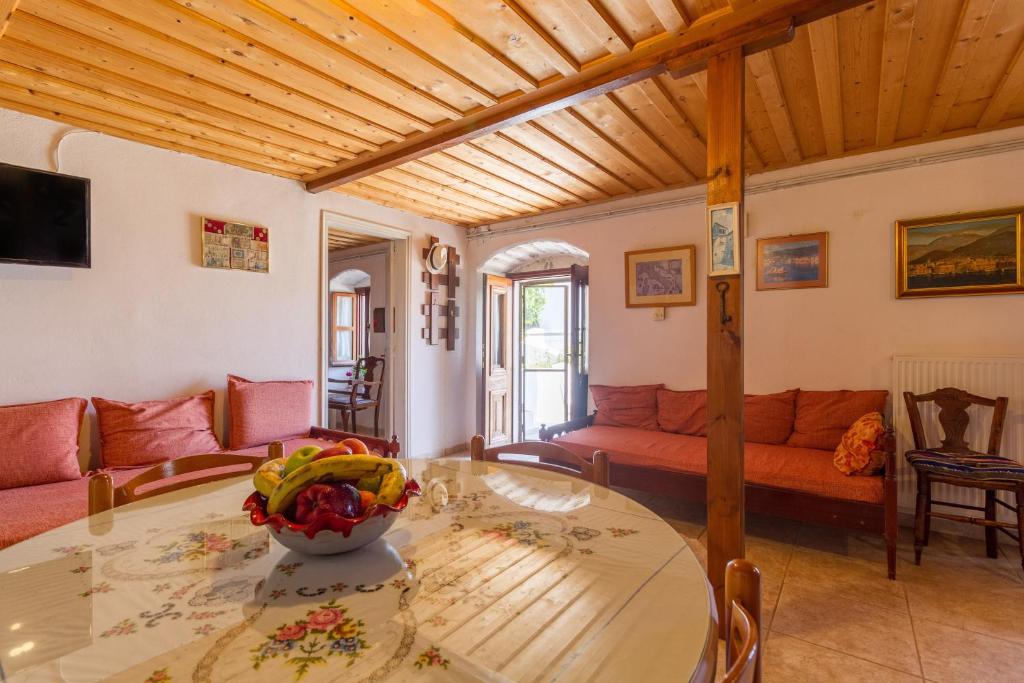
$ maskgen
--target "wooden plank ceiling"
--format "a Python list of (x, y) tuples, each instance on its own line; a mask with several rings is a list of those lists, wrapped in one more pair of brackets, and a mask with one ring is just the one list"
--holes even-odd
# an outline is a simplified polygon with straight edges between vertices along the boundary
[(384, 238), (368, 235), (355, 233), (339, 229), (330, 228), (328, 232), (328, 250), (341, 250), (385, 242), (389, 240)]
[[(0, 0), (17, 8), (0, 42), (0, 106), (289, 178), (302, 179), (575, 73), (596, 61), (631, 51), (726, 8), (729, 0), (116, 0)], [(747, 164), (751, 172), (1024, 123), (1024, 17), (1019, 0), (879, 0), (799, 28), (793, 41), (747, 59)], [(658, 76), (340, 186), (337, 191), (460, 225), (480, 225), (610, 198), (704, 183), (707, 123), (706, 74), (682, 77)]]

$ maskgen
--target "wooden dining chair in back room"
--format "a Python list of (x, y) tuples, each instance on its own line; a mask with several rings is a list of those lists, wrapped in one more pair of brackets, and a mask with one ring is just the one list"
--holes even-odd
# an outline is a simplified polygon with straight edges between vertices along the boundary
[[(540, 441), (517, 442), (489, 448), (485, 448), (485, 440), (483, 436), (477, 435), (471, 439), (471, 458), (476, 461), (501, 462), (529, 467), (577, 477), (605, 487), (609, 487), (609, 463), (607, 454), (603, 451), (595, 451), (591, 462), (558, 445)], [(537, 460), (529, 460), (518, 458), (503, 458), (504, 455), (535, 456)]]
[[(342, 419), (342, 430), (356, 432), (356, 416), (360, 411), (374, 409), (374, 437), (380, 437), (380, 416), (385, 375), (386, 361), (383, 356), (368, 356), (358, 359), (353, 367), (351, 380), (328, 380), (329, 384), (344, 385), (337, 388), (328, 387), (328, 409), (339, 411)], [(351, 416), (351, 426), (348, 420)]]

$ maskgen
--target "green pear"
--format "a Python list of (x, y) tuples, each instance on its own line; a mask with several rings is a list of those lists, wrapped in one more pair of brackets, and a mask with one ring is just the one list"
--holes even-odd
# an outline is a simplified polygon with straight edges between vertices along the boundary
[(285, 476), (302, 466), (312, 461), (315, 456), (323, 449), (319, 446), (309, 445), (300, 448), (291, 454), (285, 462)]

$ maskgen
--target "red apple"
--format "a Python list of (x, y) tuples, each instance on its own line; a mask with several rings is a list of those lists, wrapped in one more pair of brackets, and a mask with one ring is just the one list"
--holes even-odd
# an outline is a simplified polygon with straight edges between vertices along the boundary
[(336, 445), (336, 446), (326, 449), (320, 451), (314, 455), (311, 461), (319, 460), (324, 458), (348, 455), (352, 455), (353, 451), (348, 447), (341, 445)]
[(317, 516), (328, 512), (351, 518), (359, 516), (360, 498), (358, 491), (350, 485), (313, 484), (299, 494), (296, 500), (294, 518), (298, 523), (307, 524), (315, 520)]

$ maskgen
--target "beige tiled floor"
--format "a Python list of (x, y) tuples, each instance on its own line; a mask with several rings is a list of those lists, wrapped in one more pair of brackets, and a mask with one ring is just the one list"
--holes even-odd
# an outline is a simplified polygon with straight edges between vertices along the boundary
[[(901, 529), (896, 582), (886, 579), (884, 544), (880, 538), (751, 514), (748, 518), (747, 556), (761, 568), (765, 641), (764, 678), (765, 682), (925, 681), (948, 683), (1024, 681), (1024, 572), (1015, 546), (1003, 546), (999, 559), (986, 559), (983, 542), (934, 532), (920, 567), (913, 565), (912, 531)], [(626, 492), (668, 520), (704, 561), (706, 528), (702, 506), (682, 503), (641, 493)]]

